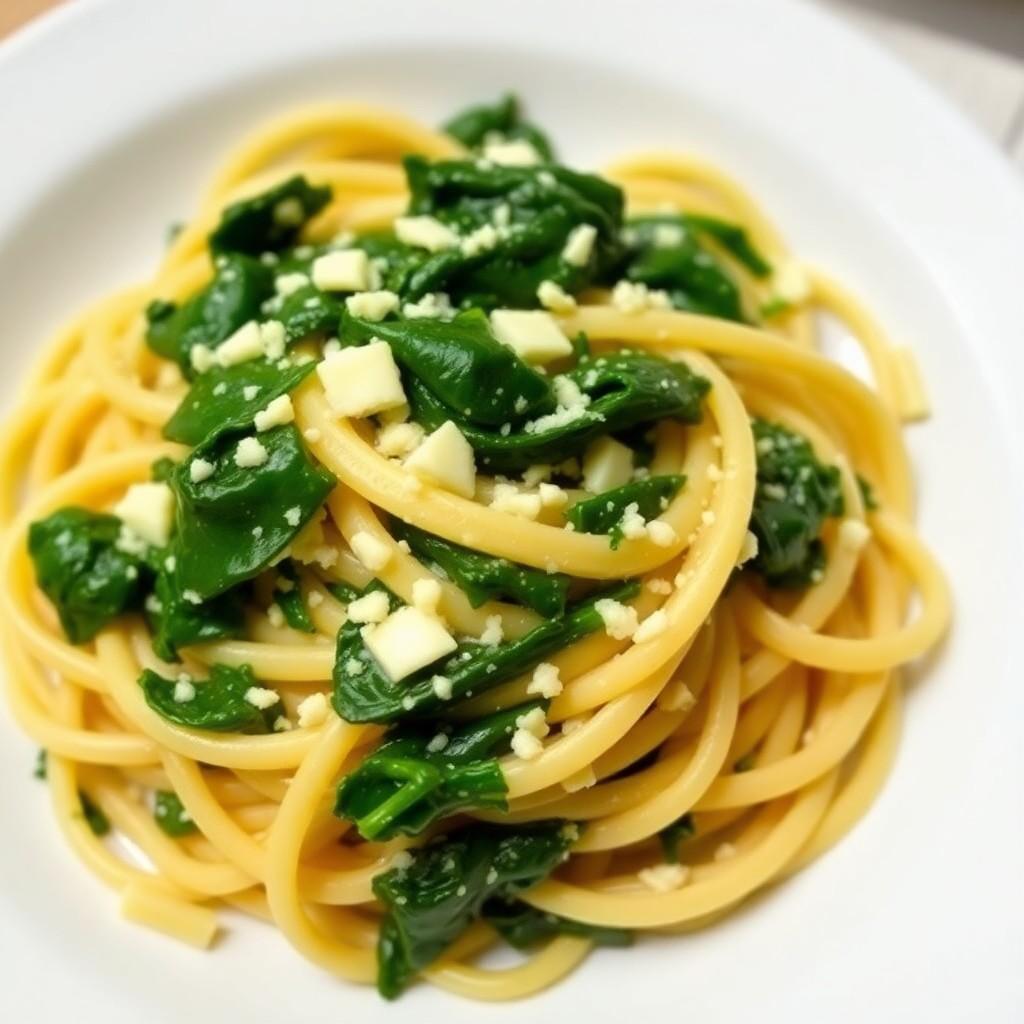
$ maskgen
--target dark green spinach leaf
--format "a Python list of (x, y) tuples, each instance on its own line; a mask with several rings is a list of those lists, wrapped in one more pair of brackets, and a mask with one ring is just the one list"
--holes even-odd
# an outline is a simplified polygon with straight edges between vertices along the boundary
[(521, 109), (517, 97), (508, 93), (492, 104), (475, 105), (460, 112), (443, 125), (443, 131), (461, 142), (469, 150), (479, 150), (492, 135), (509, 140), (523, 140), (530, 143), (540, 156), (547, 161), (553, 160), (552, 147), (546, 135), (534, 125), (522, 118)]
[(164, 790), (157, 790), (154, 797), (154, 818), (159, 827), (169, 836), (173, 838), (178, 838), (195, 833), (198, 829), (194, 821), (188, 814), (182, 802), (175, 792)]
[(622, 520), (628, 506), (636, 504), (638, 514), (647, 520), (658, 517), (685, 483), (685, 475), (659, 475), (635, 481), (576, 503), (567, 510), (566, 518), (580, 532), (608, 535), (612, 549), (617, 549), (623, 538)]
[(109, 820), (104, 813), (87, 795), (84, 791), (79, 790), (78, 794), (81, 807), (81, 814), (94, 836), (101, 838), (109, 833), (111, 828)]
[(123, 523), (116, 517), (97, 513), (79, 507), (65, 507), (30, 525), (28, 545), (39, 586), (54, 605), (69, 641), (78, 645), (88, 641), (104, 626), (123, 612), (137, 608), (142, 600), (144, 563), (138, 556), (117, 546)]
[(258, 686), (250, 666), (244, 665), (236, 667), (216, 663), (211, 667), (208, 680), (193, 680), (194, 694), (190, 699), (182, 701), (174, 699), (177, 680), (169, 680), (148, 669), (144, 670), (139, 679), (147, 704), (165, 719), (184, 727), (225, 732), (262, 733), (269, 731), (273, 720), (281, 713), (281, 703), (277, 701), (264, 711), (245, 698), (251, 689)]
[(290, 559), (277, 566), (280, 578), (275, 589), (275, 601), (281, 609), (287, 623), (292, 629), (311, 634), (316, 632), (316, 628), (302, 597), (298, 584), (298, 577), (294, 564)]
[(697, 833), (692, 814), (686, 813), (658, 833), (658, 837), (661, 844), (665, 861), (669, 863), (679, 863), (679, 845), (692, 837)]
[(562, 935), (583, 938), (599, 946), (624, 947), (632, 945), (634, 940), (633, 933), (627, 929), (589, 924), (538, 910), (519, 900), (506, 901), (501, 899), (491, 899), (482, 907), (482, 917), (490, 925), (513, 947), (520, 950), (527, 950), (536, 945)]
[(410, 867), (392, 869), (375, 877), (372, 884), (375, 896), (386, 908), (378, 944), (378, 990), (391, 1000), (404, 990), (418, 971), (432, 963), (481, 913), (483, 905), (491, 898), (513, 898), (544, 879), (564, 860), (579, 830), (558, 820), (511, 827), (474, 824), (417, 852)]

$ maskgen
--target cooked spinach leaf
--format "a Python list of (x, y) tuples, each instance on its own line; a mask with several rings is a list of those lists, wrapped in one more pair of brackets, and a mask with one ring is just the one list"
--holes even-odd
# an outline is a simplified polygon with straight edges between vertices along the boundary
[(546, 878), (566, 857), (577, 832), (576, 827), (556, 820), (512, 827), (474, 824), (415, 853), (412, 864), (377, 875), (372, 882), (374, 894), (386, 908), (378, 943), (378, 990), (390, 1000), (402, 993), (418, 971), (432, 963), (480, 915), (484, 903), (495, 897), (511, 899)]
[(758, 555), (746, 566), (761, 575), (769, 585), (779, 587), (803, 587), (812, 582), (824, 566), (824, 548), (819, 536), (825, 518), (843, 514), (843, 502), (838, 468), (818, 461), (808, 440), (780, 425), (754, 418), (752, 425), (757, 455), (757, 481), (750, 528), (758, 540)]
[(142, 597), (144, 563), (137, 555), (118, 546), (123, 523), (116, 517), (97, 513), (79, 507), (65, 507), (30, 525), (28, 545), (39, 586), (54, 605), (69, 641), (78, 645), (88, 641), (106, 624), (124, 612), (138, 607)]
[(48, 775), (48, 752), (44, 749), (40, 749), (37, 753), (37, 755), (33, 771), (33, 777), (38, 780), (45, 781)]
[(617, 549), (623, 538), (622, 521), (628, 507), (636, 505), (634, 511), (647, 520), (657, 517), (668, 505), (685, 483), (685, 475), (659, 475), (632, 482), (590, 498), (579, 501), (567, 510), (566, 518), (580, 532), (608, 535), (612, 549)]
[[(410, 214), (434, 216), (464, 239), (461, 245), (423, 256), (416, 265), (407, 266), (401, 293), (412, 300), (430, 292), (447, 292), (459, 306), (533, 308), (538, 305), (537, 289), (544, 280), (554, 281), (570, 292), (577, 292), (603, 275), (619, 262), (622, 251), (619, 235), (624, 200), (620, 188), (602, 179), (555, 165), (517, 167), (487, 164), (481, 161), (429, 161), (417, 156), (408, 156), (405, 165), (411, 195)], [(572, 230), (589, 224), (596, 232), (593, 244), (580, 262), (568, 262), (562, 255)]]
[(575, 368), (555, 379), (554, 386), (560, 401), (570, 395), (569, 403), (562, 402), (553, 414), (539, 418), (507, 432), (479, 427), (460, 410), (447, 405), (417, 379), (410, 380), (407, 391), (415, 419), (431, 431), (451, 418), (464, 434), (477, 455), (479, 464), (495, 472), (516, 472), (538, 463), (556, 464), (580, 453), (593, 439), (668, 417), (695, 424), (701, 419), (701, 401), (711, 386), (706, 379), (693, 373), (685, 364), (638, 352), (622, 351), (580, 360)]
[(337, 333), (344, 311), (344, 304), (331, 294), (320, 291), (311, 284), (302, 286), (284, 298), (274, 317), (284, 324), (286, 344), (292, 344), (315, 335), (332, 335)]
[[(546, 657), (603, 627), (603, 621), (593, 605), (601, 596), (624, 600), (635, 595), (639, 590), (637, 583), (626, 583), (609, 591), (597, 594), (567, 611), (564, 616), (548, 619), (520, 638), (493, 647), (470, 641), (461, 643), (451, 656), (404, 679), (397, 688), (379, 666), (365, 646), (358, 624), (347, 622), (339, 632), (333, 676), (334, 684), (333, 704), (338, 714), (349, 722), (391, 722), (436, 714), (448, 704), (485, 691), (532, 669)], [(451, 698), (441, 699), (431, 681), (439, 674), (450, 682)]]
[(771, 270), (752, 247), (744, 229), (712, 217), (660, 214), (632, 219), (623, 234), (628, 246), (627, 255), (618, 276), (667, 292), (674, 308), (737, 321), (745, 320), (738, 285), (714, 253), (702, 244), (702, 234), (713, 239), (759, 277)]
[(361, 835), (369, 841), (385, 840), (400, 835), (416, 836), (436, 821), (460, 811), (488, 808), (506, 810), (507, 785), (495, 755), (507, 751), (517, 718), (545, 702), (536, 701), (498, 712), (456, 728), (429, 728), (419, 725), (405, 726), (385, 736), (384, 742), (339, 784), (334, 813), (355, 822)]
[(659, 831), (658, 837), (661, 844), (665, 861), (669, 863), (679, 863), (679, 845), (696, 834), (696, 828), (691, 813), (686, 813), (674, 822)]
[(255, 415), (274, 399), (293, 390), (314, 370), (315, 362), (300, 363), (287, 360), (274, 363), (263, 359), (255, 359), (226, 368), (216, 367), (197, 377), (180, 405), (164, 426), (162, 435), (169, 440), (192, 446), (197, 446), (222, 434), (251, 427)]
[[(309, 457), (293, 424), (262, 431), (255, 440), (267, 455), (259, 465), (238, 465), (239, 445), (254, 439), (225, 434), (197, 448), (190, 459), (180, 464), (170, 482), (178, 498), (177, 531), (172, 550), (176, 558), (177, 576), (183, 591), (192, 591), (201, 599), (213, 597), (262, 571), (284, 550), (323, 503), (336, 482), (331, 474)], [(189, 465), (198, 457), (214, 465), (212, 474), (198, 482), (191, 479)]]
[(180, 648), (240, 635), (244, 624), (243, 595), (237, 587), (208, 600), (196, 602), (192, 593), (187, 596), (180, 582), (174, 555), (166, 555), (155, 560), (158, 566), (153, 591), (144, 604), (147, 620), (151, 633), (154, 652), (164, 661), (177, 661)]
[(174, 791), (160, 790), (155, 792), (154, 801), (154, 818), (159, 827), (169, 836), (173, 838), (179, 838), (196, 832), (197, 828), (194, 822), (185, 809), (183, 803)]
[(108, 834), (111, 828), (109, 820), (101, 809), (88, 797), (86, 793), (80, 790), (78, 794), (81, 807), (81, 814), (93, 834), (97, 837), (102, 837)]
[(276, 701), (267, 709), (261, 709), (246, 699), (253, 688), (259, 688), (250, 665), (232, 666), (216, 664), (211, 667), (208, 680), (190, 680), (194, 693), (185, 700), (176, 699), (175, 691), (179, 681), (167, 679), (148, 669), (144, 670), (139, 679), (147, 704), (168, 721), (190, 728), (227, 732), (262, 733), (268, 731), (272, 722), (280, 713), (280, 702)]
[(553, 159), (552, 147), (546, 135), (534, 125), (522, 118), (521, 109), (517, 97), (512, 94), (506, 94), (494, 103), (476, 105), (461, 111), (442, 126), (444, 131), (461, 142), (467, 149), (477, 150), (493, 137), (505, 140), (523, 140), (530, 143), (543, 159), (549, 161)]
[(482, 908), (482, 917), (490, 925), (515, 949), (525, 950), (561, 935), (566, 935), (586, 939), (598, 946), (623, 947), (632, 945), (634, 938), (633, 933), (627, 929), (589, 924), (538, 910), (519, 900), (490, 899)]
[(501, 598), (515, 601), (547, 617), (563, 615), (570, 581), (567, 576), (526, 567), (460, 546), (394, 519), (392, 526), (396, 535), (408, 542), (414, 554), (429, 566), (438, 568), (466, 594), (473, 607), (478, 607), (487, 601)]
[(288, 625), (293, 629), (308, 633), (315, 633), (316, 629), (302, 596), (297, 582), (298, 578), (293, 562), (289, 560), (277, 566), (280, 577), (275, 588), (275, 600), (282, 612)]
[(157, 354), (178, 364), (188, 379), (194, 375), (190, 354), (193, 347), (199, 343), (214, 349), (245, 323), (260, 317), (262, 303), (273, 294), (273, 272), (257, 260), (238, 253), (220, 255), (215, 262), (215, 274), (211, 283), (181, 305), (159, 300), (150, 303), (146, 310), (148, 324), (146, 338), (149, 347)]
[(231, 204), (223, 211), (219, 225), (209, 237), (211, 251), (242, 253), (253, 255), (282, 249), (294, 243), (305, 223), (327, 205), (332, 193), (328, 186), (314, 187), (302, 176), (296, 175), (260, 194)]
[(388, 342), (397, 362), (448, 407), (460, 411), (467, 421), (486, 426), (497, 426), (553, 411), (555, 405), (550, 381), (518, 358), (512, 350), (493, 336), (485, 313), (475, 309), (464, 312), (447, 322), (428, 319), (382, 322), (370, 322), (347, 316), (343, 319), (341, 337), (344, 344), (359, 344), (377, 338)]

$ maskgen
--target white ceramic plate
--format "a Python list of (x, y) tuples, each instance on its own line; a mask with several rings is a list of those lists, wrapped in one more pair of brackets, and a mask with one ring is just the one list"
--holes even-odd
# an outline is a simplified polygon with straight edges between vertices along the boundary
[(88, 298), (150, 273), (168, 222), (191, 209), (201, 183), (223, 150), (260, 119), (308, 98), (353, 97), (397, 106), (434, 122), (465, 103), (514, 87), (571, 162), (590, 166), (635, 148), (688, 147), (722, 160), (766, 201), (799, 251), (855, 284), (919, 356), (937, 415), (910, 435), (921, 486), (921, 524), (952, 577), (957, 599), (956, 629), (935, 663), (915, 675), (903, 744), (893, 777), (875, 808), (849, 838), (808, 871), (709, 931), (597, 955), (565, 984), (525, 1006), (474, 1007), (421, 985), (393, 1007), (324, 975), (301, 960), (273, 930), (239, 920), (213, 955), (201, 955), (117, 920), (115, 902), (58, 841), (43, 791), (30, 778), (33, 750), (5, 716), (0, 723), (0, 899), (0, 1005), (9, 1020), (105, 1022), (335, 1020), (374, 1021), (620, 1020), (628, 1013), (659, 1011), (686, 1020), (1009, 1021), (1022, 1016), (1020, 729), (1023, 691), (1012, 642), (1020, 637), (1022, 530), (1020, 389), (1024, 382), (1024, 195), (1003, 159), (918, 81), (850, 31), (803, 3), (724, 0), (611, 3), (520, 0), (514, 5), (458, 2), (190, 0), (161, 4), (108, 0), (74, 3), (0, 47), (0, 312), (0, 368), (7, 394), (43, 336)]

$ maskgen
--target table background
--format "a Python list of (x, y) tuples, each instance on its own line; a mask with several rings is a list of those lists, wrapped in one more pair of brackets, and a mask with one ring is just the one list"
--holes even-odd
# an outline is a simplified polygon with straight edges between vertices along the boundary
[[(927, 79), (970, 117), (1024, 174), (1024, 0), (804, 0), (829, 9), (868, 34)], [(38, 15), (61, 4), (86, 0), (0, 0), (0, 39)]]

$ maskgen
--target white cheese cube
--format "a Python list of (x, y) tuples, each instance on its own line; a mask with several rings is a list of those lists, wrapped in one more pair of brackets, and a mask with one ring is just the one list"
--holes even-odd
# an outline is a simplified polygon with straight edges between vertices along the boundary
[(255, 414), (254, 423), (257, 431), (264, 431), (280, 425), (284, 425), (294, 421), (294, 410), (290, 397), (286, 394), (273, 399), (266, 408)]
[(296, 291), (310, 283), (309, 279), (305, 274), (298, 272), (281, 274), (275, 278), (275, 292), (282, 297), (286, 297)]
[(317, 365), (317, 373), (325, 391), (327, 401), (333, 411), (340, 416), (363, 417), (405, 404), (406, 399), (398, 369), (388, 343), (375, 339), (365, 346), (344, 348), (331, 354)]
[(354, 316), (374, 322), (381, 321), (390, 313), (398, 309), (400, 304), (399, 296), (393, 292), (385, 290), (361, 292), (346, 299), (346, 309)]
[(541, 156), (533, 145), (528, 140), (508, 140), (501, 138), (485, 142), (482, 156), (487, 160), (506, 166), (531, 166), (542, 162)]
[(348, 605), (347, 612), (348, 619), (356, 623), (382, 623), (389, 613), (389, 603), (387, 595), (382, 591), (373, 591), (353, 601)]
[(570, 355), (573, 347), (552, 316), (548, 312), (500, 309), (492, 312), (490, 316), (491, 328), (497, 340), (510, 348), (525, 362), (539, 364)]
[(441, 585), (436, 579), (423, 578), (414, 581), (412, 588), (412, 598), (413, 606), (426, 614), (436, 615), (442, 595)]
[(456, 641), (436, 617), (425, 614), (415, 607), (403, 607), (393, 613), (365, 637), (365, 644), (382, 669), (394, 683), (457, 650)]
[(217, 347), (215, 354), (217, 362), (223, 367), (230, 367), (264, 355), (264, 348), (259, 325), (254, 321), (249, 321), (238, 329)]
[(369, 287), (370, 275), (369, 259), (365, 251), (358, 249), (349, 249), (329, 252), (315, 259), (312, 265), (312, 281), (320, 291), (342, 291), (359, 292), (364, 291)]
[(431, 252), (436, 252), (455, 247), (459, 242), (459, 237), (454, 231), (432, 216), (407, 216), (395, 218), (394, 229), (398, 240), (408, 245), (425, 249)]
[(449, 420), (427, 437), (406, 460), (405, 466), (419, 477), (440, 487), (467, 498), (473, 498), (476, 482), (476, 467), (472, 448), (455, 423)]
[(537, 297), (542, 305), (553, 312), (567, 314), (573, 312), (577, 306), (575, 298), (554, 281), (545, 280), (538, 286)]
[(589, 445), (585, 452), (582, 466), (583, 482), (584, 488), (594, 494), (599, 494), (624, 485), (632, 480), (633, 468), (633, 452), (629, 447), (609, 437), (603, 437)]
[(577, 225), (570, 233), (562, 252), (562, 259), (570, 265), (582, 267), (589, 262), (597, 236), (597, 230), (595, 226), (588, 224)]
[(392, 558), (392, 549), (385, 543), (366, 531), (358, 531), (351, 539), (351, 547), (355, 555), (364, 566), (372, 572), (376, 572), (384, 568)]
[(174, 520), (175, 502), (173, 493), (166, 483), (136, 483), (129, 487), (125, 495), (113, 509), (113, 513), (131, 530), (148, 543), (161, 548), (167, 544)]

